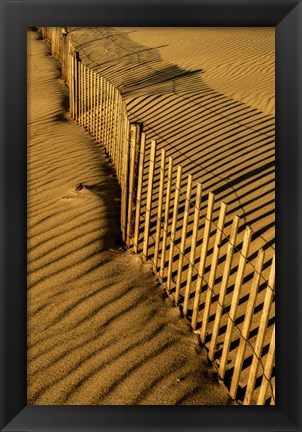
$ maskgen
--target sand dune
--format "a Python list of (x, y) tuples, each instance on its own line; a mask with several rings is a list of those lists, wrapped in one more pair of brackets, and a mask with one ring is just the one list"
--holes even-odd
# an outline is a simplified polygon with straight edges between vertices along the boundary
[[(151, 140), (156, 139), (159, 153), (162, 147), (166, 148), (167, 156), (173, 155), (175, 165), (182, 164), (185, 174), (192, 173), (195, 183), (202, 182), (205, 195), (209, 191), (215, 193), (217, 202), (224, 201), (230, 205), (229, 211), (238, 214), (246, 224), (250, 225), (257, 241), (252, 244), (269, 249), (269, 260), (274, 252), (275, 233), (274, 228), (274, 186), (275, 144), (274, 91), (274, 28), (253, 29), (247, 28), (222, 29), (208, 28), (155, 28), (76, 28), (68, 28), (72, 42), (78, 50), (83, 63), (103, 75), (118, 88), (125, 99), (130, 119), (142, 122), (147, 136), (147, 162)], [(261, 210), (264, 195), (269, 208)], [(270, 214), (269, 222), (265, 217)]]
[[(275, 131), (274, 104), (274, 28), (245, 28), (223, 29), (201, 28), (187, 29), (108, 28), (68, 28), (69, 35), (84, 64), (103, 75), (118, 88), (125, 100), (130, 119), (142, 123), (147, 136), (147, 146), (142, 201), (142, 214), (146, 208), (148, 169), (151, 139), (157, 140), (157, 153), (150, 230), (149, 256), (151, 260), (154, 248), (160, 171), (159, 162), (160, 151), (163, 146), (174, 160), (172, 203), (174, 195), (177, 163), (182, 165), (184, 181), (182, 185), (175, 244), (176, 253), (180, 241), (187, 174), (193, 174), (194, 186), (201, 181), (203, 188), (203, 200), (193, 277), (193, 288), (197, 278), (197, 268), (201, 250), (208, 192), (214, 192), (216, 199), (209, 245), (209, 252), (206, 262), (200, 304), (203, 310), (209, 276), (220, 203), (224, 200), (228, 205), (220, 260), (217, 270), (217, 289), (220, 283), (226, 252), (226, 239), (229, 234), (234, 215), (239, 215), (241, 220), (233, 270), (230, 277), (226, 301), (227, 308), (231, 303), (236, 273), (245, 226), (250, 225), (253, 234), (238, 312), (238, 326), (234, 332), (231, 353), (230, 369), (236, 353), (236, 341), (239, 337), (252, 277), (259, 247), (265, 250), (265, 260), (260, 289), (255, 310), (250, 342), (254, 344), (263, 302), (263, 290), (269, 274), (270, 265), (275, 249)], [(194, 209), (191, 207), (186, 245), (187, 256), (190, 250)], [(209, 340), (218, 298), (217, 290), (213, 302), (206, 343)], [(181, 299), (184, 292), (189, 265), (186, 258), (181, 284)], [(227, 314), (225, 314), (218, 342), (218, 353), (223, 344)], [(270, 322), (266, 343), (269, 343), (275, 312), (273, 307), (271, 311)], [(174, 282), (177, 275), (176, 255), (173, 266), (172, 278)], [(193, 308), (194, 287), (189, 303), (189, 318)], [(139, 244), (139, 251), (142, 247), (142, 229)], [(169, 245), (165, 256), (168, 261)], [(247, 357), (253, 353), (248, 349)]]
[(59, 64), (50, 57), (46, 43), (38, 40), (37, 33), (29, 32), (28, 37), (28, 403), (37, 405), (50, 404), (225, 404), (231, 403), (224, 387), (218, 384), (214, 369), (208, 365), (205, 351), (200, 349), (194, 335), (189, 332), (188, 325), (160, 290), (148, 266), (143, 266), (138, 258), (120, 248), (119, 216), (120, 196), (114, 173), (105, 154), (88, 134), (70, 121), (66, 115), (67, 90), (60, 78)]

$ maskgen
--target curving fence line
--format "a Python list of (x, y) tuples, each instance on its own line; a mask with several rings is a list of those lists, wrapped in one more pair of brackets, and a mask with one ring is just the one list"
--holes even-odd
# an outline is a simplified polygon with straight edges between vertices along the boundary
[(212, 192), (203, 197), (201, 184), (195, 182), (191, 174), (183, 175), (182, 165), (174, 166), (173, 157), (166, 158), (165, 148), (157, 149), (157, 143), (153, 140), (150, 147), (146, 145), (146, 136), (141, 123), (130, 123), (125, 102), (116, 88), (107, 80), (81, 62), (79, 54), (72, 45), (72, 39), (63, 28), (38, 28), (42, 36), (50, 42), (52, 55), (62, 63), (62, 76), (69, 88), (71, 118), (88, 131), (104, 147), (114, 166), (121, 189), (121, 229), (124, 243), (136, 253), (140, 253), (144, 262), (149, 261), (168, 294), (180, 308), (191, 324), (193, 331), (199, 334), (201, 343), (207, 348), (209, 357), (216, 367), (219, 376), (225, 383), (232, 398), (246, 405), (257, 404), (275, 404), (275, 256), (266, 260), (264, 249), (250, 252), (254, 234), (250, 227), (243, 224), (237, 215), (229, 213), (227, 203), (215, 203), (215, 196)]

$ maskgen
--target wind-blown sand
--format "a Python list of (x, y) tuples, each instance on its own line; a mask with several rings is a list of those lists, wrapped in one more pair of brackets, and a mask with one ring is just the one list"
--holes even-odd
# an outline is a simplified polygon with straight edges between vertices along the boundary
[(267, 260), (271, 259), (275, 243), (275, 169), (274, 66), (274, 47), (275, 39), (274, 28), (135, 28), (89, 28), (69, 27), (68, 31), (73, 44), (79, 52), (81, 61), (104, 76), (118, 88), (126, 102), (130, 119), (142, 122), (147, 136), (147, 152), (153, 139), (157, 141), (158, 156), (162, 147), (166, 148), (167, 156), (173, 156), (175, 165), (182, 164), (184, 175), (191, 173), (194, 177), (194, 181), (202, 183), (204, 196), (209, 192), (215, 193), (217, 203), (223, 201), (229, 205), (227, 212), (231, 215), (238, 214), (244, 224), (248, 224), (254, 232), (253, 241), (254, 252), (262, 246), (267, 252)]
[[(260, 287), (255, 308), (246, 358), (251, 358), (259, 326), (259, 322), (263, 307), (264, 294), (275, 249), (275, 127), (274, 106), (275, 28), (106, 28), (87, 28), (71, 27), (66, 30), (83, 63), (105, 77), (116, 86), (125, 100), (129, 117), (143, 124), (147, 137), (142, 200), (142, 214), (146, 207), (148, 168), (151, 140), (157, 140), (156, 165), (152, 206), (149, 257), (153, 254), (159, 184), (159, 160), (161, 149), (165, 147), (167, 157), (172, 156), (174, 160), (173, 191), (175, 190), (176, 167), (179, 163), (183, 168), (183, 179), (190, 173), (194, 179), (194, 189), (198, 181), (202, 183), (204, 201), (201, 212), (192, 291), (189, 303), (188, 319), (192, 313), (198, 264), (201, 251), (208, 192), (216, 194), (213, 220), (217, 224), (220, 205), (223, 200), (228, 206), (224, 234), (224, 240), (230, 235), (231, 225), (235, 215), (240, 216), (240, 226), (237, 241), (238, 249), (235, 254), (225, 302), (226, 310), (231, 304), (236, 274), (245, 227), (250, 226), (253, 234), (238, 307), (238, 319), (233, 334), (228, 369), (233, 367), (239, 338), (258, 252), (261, 247), (265, 251), (265, 257)], [(226, 253), (226, 240), (221, 246), (214, 293), (206, 342), (207, 347), (210, 340)], [(204, 307), (216, 231), (214, 222), (212, 226), (200, 300), (200, 312)], [(183, 217), (185, 180), (182, 189), (176, 233), (176, 242), (179, 246)], [(224, 343), (227, 316), (226, 312), (222, 319), (217, 348), (217, 359)], [(181, 283), (180, 306), (182, 306), (189, 264), (186, 258)], [(276, 311), (272, 306), (265, 343), (268, 347)], [(185, 251), (189, 253), (192, 235), (193, 206), (192, 205)], [(241, 386), (245, 387), (249, 369), (248, 360), (243, 371)], [(172, 278), (174, 282), (177, 274), (177, 264), (174, 260)], [(139, 250), (142, 250), (142, 234), (139, 240)], [(202, 317), (201, 312), (197, 318), (200, 327)], [(170, 214), (173, 210), (173, 192)], [(262, 374), (262, 368), (258, 368), (258, 374)]]
[(160, 290), (148, 266), (143, 266), (138, 258), (120, 249), (119, 216), (119, 191), (114, 174), (104, 153), (87, 133), (71, 122), (66, 114), (67, 89), (60, 78), (59, 64), (49, 55), (47, 44), (37, 39), (39, 34), (29, 31), (28, 36), (28, 404), (51, 404), (229, 404), (230, 400), (224, 387), (218, 383), (214, 369), (208, 365), (205, 350), (200, 349), (195, 337), (189, 330), (187, 323)]

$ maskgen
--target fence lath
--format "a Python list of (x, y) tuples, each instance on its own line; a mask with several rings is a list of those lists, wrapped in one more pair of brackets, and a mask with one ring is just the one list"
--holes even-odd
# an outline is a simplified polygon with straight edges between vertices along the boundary
[(153, 271), (156, 273), (158, 269), (158, 261), (160, 241), (162, 228), (163, 201), (164, 195), (165, 176), (166, 168), (166, 151), (163, 147), (161, 151), (160, 174), (160, 180), (159, 193), (158, 204), (157, 219), (155, 239), (154, 252), (153, 267)]
[(139, 161), (138, 169), (137, 192), (136, 199), (135, 220), (134, 233), (133, 244), (134, 252), (138, 254), (139, 233), (141, 214), (142, 188), (143, 190), (143, 175), (144, 169), (145, 151), (146, 137), (145, 133), (142, 133), (140, 142)]
[(181, 285), (183, 268), (183, 265), (185, 253), (185, 247), (187, 234), (188, 222), (190, 208), (191, 200), (192, 186), (193, 178), (191, 174), (189, 174), (188, 177), (185, 206), (182, 227), (181, 241), (180, 248), (179, 253), (180, 251), (178, 266), (176, 284), (174, 300), (177, 304), (179, 301), (180, 289)]
[(149, 165), (149, 172), (147, 192), (147, 199), (145, 213), (145, 226), (144, 231), (143, 250), (142, 255), (143, 263), (147, 261), (148, 254), (149, 236), (150, 226), (151, 212), (152, 200), (153, 188), (154, 172), (155, 168), (156, 146), (156, 142), (152, 140), (151, 147), (151, 151)]
[(161, 254), (160, 268), (160, 272), (159, 274), (162, 281), (163, 281), (164, 276), (164, 272), (166, 257), (166, 249), (168, 236), (169, 218), (170, 202), (172, 182), (173, 168), (173, 158), (170, 156), (168, 159), (168, 174), (166, 190), (166, 196), (164, 220), (163, 231), (162, 247)]
[(202, 185), (198, 182), (197, 189), (195, 207), (193, 226), (193, 230), (191, 243), (191, 247), (189, 259), (189, 267), (187, 276), (187, 280), (184, 298), (183, 309), (183, 314), (187, 316), (190, 295), (191, 291), (191, 286), (193, 271), (195, 264), (196, 246), (197, 242), (197, 238), (199, 227), (199, 220), (201, 203), (202, 193)]
[(169, 292), (171, 288), (172, 270), (173, 261), (174, 253), (174, 248), (176, 232), (177, 224), (178, 210), (180, 194), (181, 189), (182, 171), (182, 167), (178, 164), (177, 171), (176, 188), (175, 192), (173, 213), (171, 229), (170, 236), (170, 243), (169, 248), (170, 246), (168, 262), (167, 279), (167, 291)]

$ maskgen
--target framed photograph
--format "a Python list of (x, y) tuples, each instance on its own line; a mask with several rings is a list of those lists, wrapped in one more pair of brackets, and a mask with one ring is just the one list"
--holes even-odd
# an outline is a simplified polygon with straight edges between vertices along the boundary
[[(1, 0), (1, 130), (1, 406), (1, 431), (41, 430), (268, 430), (301, 431), (301, 233), (301, 1), (150, 1), (21, 1)], [(275, 203), (277, 220), (275, 236)], [(275, 267), (277, 292), (275, 297)]]

